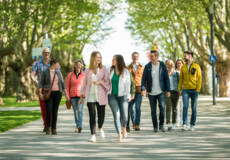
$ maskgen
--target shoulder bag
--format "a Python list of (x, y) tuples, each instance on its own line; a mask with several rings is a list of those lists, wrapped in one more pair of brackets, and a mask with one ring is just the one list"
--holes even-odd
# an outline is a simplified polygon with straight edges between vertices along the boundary
[(52, 88), (56, 74), (56, 70), (55, 69), (55, 73), (50, 87), (48, 88), (42, 88), (42, 94), (44, 98), (44, 100), (48, 100), (50, 98), (52, 90)]

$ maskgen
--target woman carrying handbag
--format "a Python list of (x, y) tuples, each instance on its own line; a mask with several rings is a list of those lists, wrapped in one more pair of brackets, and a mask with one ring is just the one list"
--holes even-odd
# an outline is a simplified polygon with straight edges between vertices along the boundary
[(70, 101), (74, 112), (74, 115), (76, 126), (75, 132), (80, 133), (81, 133), (82, 129), (83, 113), (83, 107), (85, 96), (83, 96), (83, 104), (79, 104), (80, 96), (80, 90), (83, 84), (83, 81), (85, 73), (83, 71), (83, 64), (81, 60), (79, 60), (75, 62), (75, 63), (73, 71), (69, 73), (66, 79), (66, 88), (68, 95)]
[[(51, 134), (49, 133), (56, 134), (57, 134), (56, 130), (57, 116), (59, 106), (62, 96), (63, 89), (66, 95), (66, 99), (69, 99), (66, 91), (64, 82), (62, 76), (61, 72), (57, 71), (57, 69), (59, 66), (59, 61), (56, 59), (51, 59), (50, 63), (50, 67), (42, 72), (41, 76), (41, 80), (39, 82), (39, 89), (40, 93), (39, 95), (41, 99), (45, 100), (46, 108), (46, 124), (47, 122), (46, 134)], [(46, 98), (47, 97), (42, 94), (42, 90), (44, 90), (44, 88), (50, 88), (51, 92), (50, 96), (47, 100)], [(52, 125), (50, 126), (50, 122), (52, 122)], [(51, 131), (51, 127), (52, 126), (52, 133)], [(51, 115), (52, 112), (52, 117)]]

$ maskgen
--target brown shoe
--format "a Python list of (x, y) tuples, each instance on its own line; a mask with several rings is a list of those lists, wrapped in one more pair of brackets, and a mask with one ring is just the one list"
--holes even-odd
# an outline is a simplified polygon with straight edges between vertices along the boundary
[(135, 130), (136, 125), (133, 123), (133, 129)]
[(47, 135), (50, 134), (50, 130), (51, 131), (50, 127), (46, 127), (46, 133)]
[(52, 129), (52, 134), (55, 135), (57, 134), (56, 129)]
[(138, 125), (135, 126), (135, 131), (139, 131), (140, 130), (140, 126)]
[(78, 133), (81, 133), (82, 129), (80, 126), (78, 129)]

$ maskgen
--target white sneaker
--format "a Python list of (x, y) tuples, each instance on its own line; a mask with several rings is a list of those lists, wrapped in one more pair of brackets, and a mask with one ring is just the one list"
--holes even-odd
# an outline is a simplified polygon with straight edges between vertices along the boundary
[(184, 124), (182, 128), (182, 130), (187, 130), (188, 129), (186, 124)]
[(94, 135), (92, 135), (89, 141), (92, 142), (96, 142), (96, 136)]
[(105, 135), (103, 129), (101, 129), (103, 128), (99, 129), (99, 132), (102, 139), (106, 138), (105, 137)]
[(170, 123), (168, 126), (168, 130), (169, 132), (172, 128), (172, 125)]
[(189, 131), (194, 131), (195, 130), (195, 126), (193, 125), (191, 125), (189, 129)]
[(176, 126), (174, 125), (172, 125), (172, 130), (176, 130)]

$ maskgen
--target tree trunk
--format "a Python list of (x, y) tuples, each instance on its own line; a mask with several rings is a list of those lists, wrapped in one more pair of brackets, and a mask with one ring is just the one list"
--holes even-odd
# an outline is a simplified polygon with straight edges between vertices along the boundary
[(222, 63), (217, 63), (216, 66), (216, 71), (218, 72), (219, 76), (219, 96), (222, 97), (229, 97), (230, 95), (230, 69), (229, 70), (230, 66), (230, 59), (228, 60), (226, 61), (228, 62)]
[(12, 69), (8, 67), (8, 68), (5, 69), (5, 83), (4, 88), (5, 90), (3, 95), (6, 96), (15, 96), (18, 85), (18, 81), (19, 79), (17, 74)]
[(1, 64), (0, 69), (0, 105), (1, 105), (5, 104), (3, 102), (3, 100), (1, 96), (3, 95), (5, 86), (5, 70), (3, 66)]
[(210, 91), (210, 86), (208, 73), (209, 65), (207, 62), (204, 61), (199, 63), (201, 69), (202, 75), (202, 84), (201, 91), (200, 93), (205, 95), (209, 95), (211, 94)]
[(38, 100), (37, 88), (35, 86), (32, 81), (30, 77), (30, 72), (31, 68), (26, 69), (23, 73), (23, 71), (19, 73), (18, 72), (19, 78), (19, 84), (17, 92), (17, 102), (26, 102), (32, 100)]

